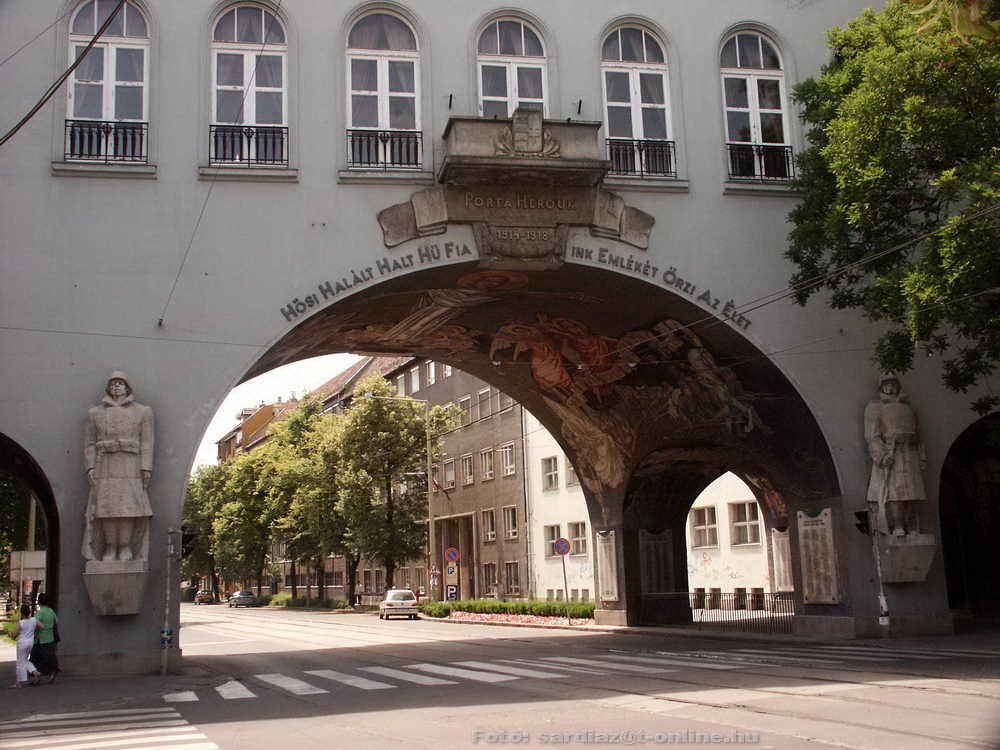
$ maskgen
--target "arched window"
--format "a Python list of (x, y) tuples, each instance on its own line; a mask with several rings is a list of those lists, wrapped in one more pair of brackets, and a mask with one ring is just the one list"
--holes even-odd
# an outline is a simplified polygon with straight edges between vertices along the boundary
[(759, 181), (786, 180), (792, 177), (792, 151), (789, 141), (784, 73), (780, 55), (775, 44), (761, 33), (741, 31), (728, 38), (722, 47), (720, 65), (723, 90), (726, 137), (730, 178)]
[(210, 139), (210, 161), (214, 163), (237, 163), (249, 165), (284, 166), (288, 164), (287, 89), (287, 65), (288, 49), (285, 31), (281, 22), (272, 12), (258, 5), (241, 4), (225, 10), (214, 24), (212, 42), (212, 93)]
[(483, 30), (478, 41), (478, 60), (480, 91), (480, 115), (490, 118), (509, 118), (517, 107), (546, 110), (547, 80), (545, 50), (539, 34), (522, 21), (511, 17), (494, 21)]
[(639, 27), (623, 26), (614, 30), (605, 38), (602, 48), (602, 72), (606, 117), (606, 132), (609, 158), (612, 163), (612, 173), (645, 176), (677, 176), (670, 116), (668, 74), (663, 45), (648, 31)]
[(421, 147), (419, 84), (419, 52), (416, 36), (408, 24), (397, 16), (384, 12), (375, 12), (363, 17), (352, 26), (348, 36), (347, 62), (348, 114), (349, 129), (347, 134), (348, 166), (352, 168), (411, 169), (421, 167)]
[[(66, 160), (105, 161), (145, 161), (147, 152), (149, 57), (150, 44), (147, 23), (139, 7), (127, 1), (121, 11), (115, 14), (102, 36), (71, 75), (67, 88), (67, 112), (65, 154)], [(75, 61), (118, 5), (117, 0), (90, 0), (78, 6), (71, 20), (69, 42), (70, 58)]]

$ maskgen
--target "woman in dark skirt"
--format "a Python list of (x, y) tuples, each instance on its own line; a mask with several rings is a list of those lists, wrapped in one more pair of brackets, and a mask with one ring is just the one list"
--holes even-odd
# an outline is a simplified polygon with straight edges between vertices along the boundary
[(42, 592), (38, 598), (39, 606), (35, 616), (38, 623), (35, 640), (35, 644), (31, 652), (31, 662), (43, 678), (47, 676), (49, 684), (54, 682), (59, 669), (56, 651), (56, 646), (59, 640), (58, 631), (58, 617), (50, 605), (48, 596)]

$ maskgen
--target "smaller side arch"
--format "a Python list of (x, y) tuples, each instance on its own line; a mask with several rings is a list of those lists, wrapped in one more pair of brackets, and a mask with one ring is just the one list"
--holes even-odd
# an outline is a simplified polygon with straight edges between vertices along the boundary
[(0, 432), (0, 471), (7, 473), (21, 482), (34, 495), (42, 509), (44, 515), (47, 534), (46, 565), (46, 590), (58, 608), (60, 547), (61, 543), (59, 514), (52, 488), (44, 472), (32, 456), (19, 444)]

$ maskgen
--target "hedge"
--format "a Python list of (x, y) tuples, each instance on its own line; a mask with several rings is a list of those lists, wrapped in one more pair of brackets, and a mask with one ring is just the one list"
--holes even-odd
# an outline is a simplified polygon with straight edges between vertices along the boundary
[[(421, 605), (421, 612), (427, 616), (443, 618), (456, 611), (491, 614), (526, 614), (538, 616), (567, 617), (567, 606), (566, 602), (533, 600), (519, 601), (503, 601), (492, 599), (479, 599), (450, 602), (428, 602)], [(569, 602), (569, 616), (578, 619), (592, 619), (596, 605), (591, 602)]]
[(330, 609), (341, 609), (349, 607), (345, 600), (337, 599), (297, 597), (293, 598), (290, 593), (286, 591), (282, 591), (270, 598), (270, 601), (264, 606), (280, 607), (303, 608)]

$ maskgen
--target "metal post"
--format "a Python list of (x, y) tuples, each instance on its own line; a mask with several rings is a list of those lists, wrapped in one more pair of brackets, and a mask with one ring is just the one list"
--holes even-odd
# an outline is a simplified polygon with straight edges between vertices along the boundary
[(161, 632), (161, 659), (160, 672), (161, 676), (166, 676), (168, 669), (169, 653), (172, 642), (172, 634), (170, 626), (170, 611), (172, 596), (172, 584), (171, 563), (175, 553), (173, 538), (176, 529), (168, 528), (167, 535), (166, 576), (164, 617)]
[(564, 599), (566, 606), (567, 624), (572, 625), (570, 614), (570, 607), (568, 583), (566, 568), (566, 555), (564, 554), (559, 557), (561, 557), (564, 583)]

